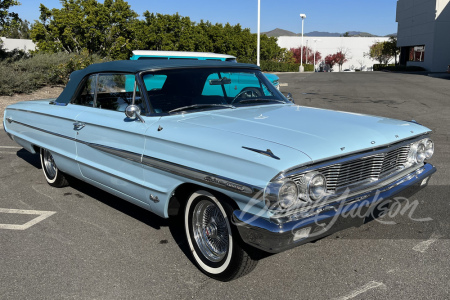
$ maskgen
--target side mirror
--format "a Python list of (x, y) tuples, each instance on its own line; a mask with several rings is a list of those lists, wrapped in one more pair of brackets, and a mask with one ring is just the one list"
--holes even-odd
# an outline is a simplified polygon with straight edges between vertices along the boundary
[(294, 103), (294, 101), (293, 97), (291, 93), (288, 93), (286, 97), (290, 102)]
[(132, 105), (127, 106), (125, 112), (126, 117), (131, 119), (134, 120), (137, 118), (142, 122), (145, 123), (145, 122), (140, 115), (141, 111), (139, 107), (136, 105), (132, 104)]

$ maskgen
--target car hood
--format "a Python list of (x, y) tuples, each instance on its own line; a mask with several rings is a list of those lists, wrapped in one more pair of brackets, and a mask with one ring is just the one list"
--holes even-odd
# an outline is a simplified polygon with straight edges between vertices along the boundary
[[(222, 131), (226, 131), (259, 139), (293, 148), (306, 154), (314, 161), (380, 147), (432, 131), (416, 123), (381, 117), (292, 105), (282, 105), (269, 105), (241, 108), (230, 110), (220, 110), (207, 114), (197, 114), (187, 115), (180, 121)], [(249, 143), (241, 146), (252, 148), (252, 139), (249, 139)], [(269, 142), (266, 149), (270, 149)]]

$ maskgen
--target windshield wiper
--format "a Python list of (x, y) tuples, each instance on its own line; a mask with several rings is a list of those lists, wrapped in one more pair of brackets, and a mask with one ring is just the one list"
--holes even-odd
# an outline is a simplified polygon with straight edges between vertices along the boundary
[(244, 99), (238, 102), (239, 103), (244, 103), (261, 102), (274, 102), (283, 103), (288, 103), (282, 100), (274, 99), (268, 99), (257, 98), (253, 98), (249, 99)]
[(221, 107), (235, 109), (235, 106), (227, 104), (195, 104), (193, 105), (192, 105), (181, 107), (171, 110), (168, 112), (169, 114), (174, 112), (187, 110), (194, 109), (204, 108), (213, 107)]

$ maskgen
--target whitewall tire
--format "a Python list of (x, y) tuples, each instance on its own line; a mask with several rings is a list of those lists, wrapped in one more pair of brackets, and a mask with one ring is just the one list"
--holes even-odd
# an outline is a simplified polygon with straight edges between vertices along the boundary
[(40, 156), (41, 166), (45, 177), (48, 184), (54, 187), (63, 187), (69, 185), (63, 173), (58, 169), (51, 153), (51, 152), (46, 149), (42, 148), (40, 150)]
[(244, 275), (251, 271), (256, 265), (257, 261), (250, 258), (240, 245), (237, 233), (230, 221), (230, 216), (232, 212), (231, 206), (224, 202), (220, 201), (212, 193), (202, 190), (198, 190), (190, 195), (185, 206), (184, 217), (184, 225), (189, 249), (192, 254), (194, 260), (200, 270), (209, 276), (216, 279), (224, 281), (228, 281)]

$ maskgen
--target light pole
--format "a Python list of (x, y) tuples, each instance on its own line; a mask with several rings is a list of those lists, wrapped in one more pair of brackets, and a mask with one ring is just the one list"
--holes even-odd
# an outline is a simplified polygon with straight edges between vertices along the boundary
[(260, 0), (258, 0), (258, 15), (257, 36), (257, 65), (260, 66)]
[(309, 55), (308, 51), (309, 49), (308, 47), (309, 41), (307, 38), (306, 42), (305, 53), (305, 64), (308, 64), (308, 53)]
[(315, 39), (314, 40), (314, 51), (313, 49), (314, 53), (314, 73), (316, 70), (316, 42), (321, 40)]
[(302, 31), (301, 48), (301, 61), (300, 70), (298, 71), (303, 72), (304, 72), (303, 61), (303, 42), (304, 26), (304, 19), (306, 18), (306, 14), (300, 14), (300, 16), (302, 20)]

